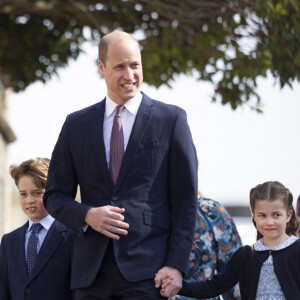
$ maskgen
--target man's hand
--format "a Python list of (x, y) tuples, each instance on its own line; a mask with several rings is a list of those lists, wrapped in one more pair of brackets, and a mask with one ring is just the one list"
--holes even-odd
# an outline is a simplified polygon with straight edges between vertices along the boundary
[(182, 275), (180, 271), (170, 266), (165, 266), (157, 272), (157, 273), (154, 280), (155, 282), (155, 287), (158, 288), (162, 287), (163, 280), (168, 278), (172, 280), (169, 280), (167, 286), (162, 288), (160, 292), (160, 294), (164, 297), (170, 298), (176, 295), (182, 287)]
[(118, 235), (127, 235), (128, 231), (129, 225), (128, 223), (124, 222), (124, 216), (121, 214), (124, 213), (125, 209), (108, 205), (106, 206), (90, 208), (87, 213), (85, 218), (85, 222), (89, 225), (95, 230), (105, 235), (110, 238), (118, 240), (121, 237)]

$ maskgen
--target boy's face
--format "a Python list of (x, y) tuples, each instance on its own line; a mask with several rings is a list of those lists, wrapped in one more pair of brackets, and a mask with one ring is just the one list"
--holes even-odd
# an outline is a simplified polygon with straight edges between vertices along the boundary
[(22, 176), (19, 180), (18, 185), (20, 200), (21, 205), (22, 209), (27, 216), (34, 222), (38, 222), (48, 215), (48, 213), (45, 208), (43, 204), (43, 195), (45, 191), (43, 188), (38, 188), (30, 176)]

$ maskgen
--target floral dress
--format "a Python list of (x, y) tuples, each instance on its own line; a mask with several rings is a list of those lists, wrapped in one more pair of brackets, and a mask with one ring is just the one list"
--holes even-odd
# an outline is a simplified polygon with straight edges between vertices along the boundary
[[(257, 290), (256, 299), (259, 300), (284, 300), (286, 299), (284, 295), (277, 277), (274, 270), (273, 259), (272, 254), (270, 254), (267, 260), (263, 264), (260, 273), (259, 281)], [(280, 244), (273, 248), (269, 248), (265, 246), (263, 238), (256, 242), (253, 246), (256, 251), (264, 251), (268, 250), (277, 251), (285, 248), (289, 246), (293, 243), (298, 239), (296, 236), (292, 235), (284, 242)]]
[[(184, 279), (193, 280), (199, 280), (210, 279), (215, 274), (219, 272), (236, 250), (242, 246), (242, 243), (232, 218), (223, 206), (217, 201), (200, 197), (198, 200), (198, 207), (196, 227), (192, 249), (190, 256), (188, 276)], [(222, 299), (226, 300), (236, 299), (240, 299), (238, 284), (236, 287), (222, 295)], [(172, 299), (193, 299), (181, 296), (177, 296)], [(212, 299), (221, 299), (218, 297)]]

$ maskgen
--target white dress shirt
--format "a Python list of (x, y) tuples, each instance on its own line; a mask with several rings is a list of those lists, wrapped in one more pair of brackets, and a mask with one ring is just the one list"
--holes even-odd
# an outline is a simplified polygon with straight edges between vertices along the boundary
[[(142, 100), (142, 95), (139, 91), (135, 97), (131, 99), (124, 104), (125, 108), (121, 113), (121, 119), (123, 131), (124, 139), (124, 152), (125, 152), (136, 117), (138, 110)], [(114, 117), (116, 113), (116, 108), (118, 104), (111, 100), (107, 94), (106, 98), (105, 111), (103, 127), (103, 134), (106, 153), (106, 159), (109, 168), (110, 154), (110, 146), (111, 134), (113, 123)]]
[[(38, 253), (47, 234), (55, 219), (52, 216), (48, 215), (47, 216), (37, 223), (39, 223), (42, 225), (42, 229), (39, 231), (38, 236), (37, 249), (37, 253)], [(30, 218), (29, 221), (29, 225), (26, 232), (25, 237), (25, 251), (26, 261), (27, 259), (27, 246), (29, 237), (31, 234), (31, 228), (34, 223)]]

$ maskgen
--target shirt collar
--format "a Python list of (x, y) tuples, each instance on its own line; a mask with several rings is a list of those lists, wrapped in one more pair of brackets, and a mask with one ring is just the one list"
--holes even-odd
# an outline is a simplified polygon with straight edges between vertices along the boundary
[[(140, 91), (134, 97), (127, 101), (124, 105), (127, 111), (129, 111), (131, 114), (136, 115), (140, 105), (143, 96)], [(106, 99), (106, 105), (105, 110), (106, 116), (108, 119), (118, 105), (119, 104), (115, 103), (107, 94)]]
[(298, 237), (291, 235), (287, 240), (273, 248), (269, 248), (264, 245), (264, 239), (262, 238), (256, 242), (253, 246), (256, 251), (263, 251), (270, 250), (277, 251), (285, 248), (291, 245), (292, 244), (297, 240), (298, 240)]
[[(46, 217), (39, 221), (38, 223), (40, 223), (43, 227), (44, 228), (48, 231), (54, 221), (54, 219), (51, 215), (47, 215)], [(37, 223), (37, 222), (33, 222), (30, 218), (29, 220), (29, 224), (28, 229), (29, 232), (31, 230), (31, 226), (35, 223)]]

